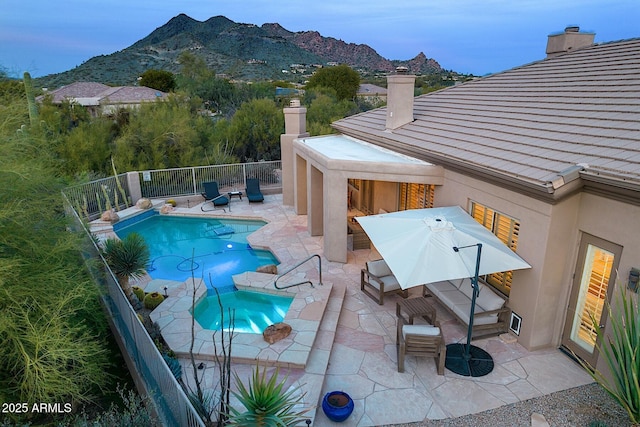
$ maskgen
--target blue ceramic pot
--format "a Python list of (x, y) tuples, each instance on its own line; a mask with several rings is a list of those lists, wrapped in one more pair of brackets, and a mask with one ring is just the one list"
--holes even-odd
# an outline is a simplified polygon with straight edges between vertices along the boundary
[(341, 391), (331, 391), (324, 396), (322, 403), (322, 408), (327, 417), (332, 421), (337, 422), (341, 422), (347, 419), (353, 411), (354, 407), (354, 403), (350, 396), (346, 393)]

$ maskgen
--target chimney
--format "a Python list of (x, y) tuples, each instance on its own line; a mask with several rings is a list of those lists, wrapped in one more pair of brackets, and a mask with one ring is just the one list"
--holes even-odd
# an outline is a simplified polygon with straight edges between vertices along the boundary
[(592, 45), (594, 41), (595, 33), (589, 32), (580, 32), (579, 26), (569, 26), (565, 28), (564, 32), (551, 34), (548, 37), (548, 41), (546, 50), (547, 58), (572, 51), (573, 50)]
[(386, 130), (394, 130), (408, 123), (413, 122), (414, 118), (413, 114), (414, 96), (415, 80), (416, 76), (408, 73), (407, 67), (398, 67), (394, 73), (387, 76), (387, 105)]

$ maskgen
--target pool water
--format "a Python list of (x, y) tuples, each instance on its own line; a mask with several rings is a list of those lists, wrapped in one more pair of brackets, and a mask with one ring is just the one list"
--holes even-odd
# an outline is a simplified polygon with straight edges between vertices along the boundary
[(203, 279), (209, 288), (216, 287), (222, 292), (233, 290), (233, 275), (255, 270), (261, 266), (280, 263), (270, 251), (253, 249), (247, 242), (247, 236), (266, 224), (264, 221), (232, 219), (228, 218), (220, 219), (197, 217), (169, 216), (157, 214), (142, 215), (140, 220), (128, 220), (114, 225), (114, 232), (122, 239), (132, 232), (136, 232), (142, 236), (149, 247), (151, 263), (146, 270), (152, 278), (180, 281), (184, 281), (192, 277)]
[(203, 299), (195, 306), (194, 317), (203, 328), (213, 330), (230, 329), (230, 309), (234, 319), (234, 332), (261, 333), (269, 326), (282, 321), (286, 314), (294, 297), (282, 296), (263, 293), (240, 290), (234, 292), (220, 294), (220, 302), (222, 303), (224, 316), (222, 318), (217, 296), (208, 296)]

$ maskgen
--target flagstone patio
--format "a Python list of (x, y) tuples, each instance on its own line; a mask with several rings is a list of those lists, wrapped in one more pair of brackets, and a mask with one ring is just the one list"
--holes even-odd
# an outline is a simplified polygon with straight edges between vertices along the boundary
[[(286, 356), (282, 360), (281, 374), (288, 374), (287, 383), (305, 393), (304, 406), (312, 409), (307, 413), (314, 426), (330, 426), (338, 424), (329, 420), (320, 408), (324, 394), (332, 390), (344, 390), (354, 399), (355, 407), (353, 414), (341, 426), (376, 426), (455, 417), (470, 414), (593, 382), (591, 378), (579, 365), (555, 348), (529, 352), (510, 337), (492, 337), (472, 342), (490, 353), (495, 361), (495, 369), (486, 376), (474, 378), (461, 376), (446, 370), (444, 376), (437, 375), (434, 359), (406, 356), (404, 373), (397, 373), (395, 304), (402, 297), (392, 294), (381, 307), (360, 291), (360, 271), (366, 261), (379, 258), (375, 250), (363, 249), (348, 252), (348, 263), (334, 263), (322, 258), (322, 284), (319, 284), (317, 263), (308, 262), (294, 271), (296, 278), (309, 278), (315, 286), (301, 285), (299, 291), (306, 302), (284, 320), (293, 326), (292, 339), (285, 344), (267, 345), (260, 335), (234, 338), (232, 352), (248, 351), (248, 357), (239, 356), (240, 363), (233, 363), (232, 368), (243, 381), (247, 381), (255, 364), (248, 361), (261, 354), (274, 363), (292, 346), (296, 349), (305, 348), (306, 354), (293, 362)], [(278, 268), (281, 272), (313, 254), (323, 255), (322, 237), (309, 235), (306, 225), (307, 217), (295, 214), (292, 207), (282, 205), (282, 195), (266, 195), (264, 203), (249, 203), (245, 201), (232, 201), (233, 212), (213, 211), (207, 215), (226, 216), (264, 219), (268, 224), (248, 237), (253, 248), (269, 248), (281, 262)], [(213, 357), (204, 350), (212, 347), (212, 333), (199, 331), (199, 352), (196, 356), (196, 366), (202, 364), (203, 369), (195, 369), (186, 353), (184, 324), (177, 333), (185, 381), (193, 387), (193, 373), (201, 377), (205, 388), (216, 389), (218, 370)], [(178, 298), (170, 298), (152, 315), (161, 327), (165, 328), (179, 317), (187, 318), (189, 306)], [(466, 329), (436, 304), (437, 317), (447, 343), (466, 341)], [(185, 215), (203, 215), (199, 203), (203, 200), (193, 195), (188, 202), (180, 203), (172, 214)], [(269, 287), (270, 281), (253, 274), (233, 276), (237, 285), (256, 283), (261, 287)], [(314, 335), (308, 334), (296, 321), (305, 316), (312, 317)], [(176, 296), (187, 297), (188, 284), (176, 285)], [(410, 297), (420, 297), (418, 289), (410, 289)], [(147, 280), (146, 286), (165, 286), (154, 282)]]

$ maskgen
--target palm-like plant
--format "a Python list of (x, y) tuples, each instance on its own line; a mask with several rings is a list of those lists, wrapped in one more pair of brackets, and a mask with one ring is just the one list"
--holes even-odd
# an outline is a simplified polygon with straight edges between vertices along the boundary
[(132, 292), (129, 283), (129, 279), (142, 277), (146, 273), (146, 268), (150, 260), (150, 253), (147, 245), (142, 236), (136, 233), (131, 233), (121, 240), (113, 238), (104, 241), (103, 252), (104, 257), (112, 271), (117, 278), (125, 293), (129, 297)]
[(617, 285), (621, 289), (615, 303), (617, 310), (613, 311), (609, 302), (606, 307), (609, 317), (612, 331), (611, 335), (606, 335), (593, 315), (592, 320), (599, 338), (597, 347), (607, 364), (611, 377), (605, 375), (585, 362), (581, 362), (595, 381), (601, 385), (611, 397), (619, 403), (627, 412), (633, 425), (640, 425), (640, 309), (637, 295), (632, 295), (624, 285)]
[(304, 394), (295, 395), (300, 387), (296, 387), (287, 391), (283, 391), (288, 376), (284, 377), (279, 383), (277, 379), (279, 372), (278, 367), (268, 379), (266, 365), (261, 371), (258, 363), (249, 380), (249, 384), (246, 388), (236, 373), (233, 374), (239, 391), (232, 394), (245, 406), (247, 412), (241, 412), (234, 408), (230, 408), (231, 413), (228, 420), (229, 425), (252, 426), (260, 427), (264, 426), (275, 427), (293, 426), (298, 425), (306, 419), (303, 415), (309, 410), (308, 408), (296, 412), (295, 407), (303, 402)]

